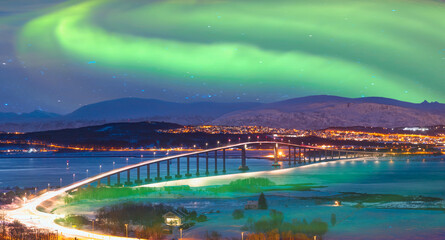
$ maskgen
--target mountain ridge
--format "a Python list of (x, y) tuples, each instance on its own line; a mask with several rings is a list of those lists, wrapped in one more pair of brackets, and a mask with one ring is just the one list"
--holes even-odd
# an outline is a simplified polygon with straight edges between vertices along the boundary
[(445, 124), (445, 104), (434, 102), (411, 103), (388, 98), (377, 97), (355, 98), (350, 98), (328, 95), (314, 95), (268, 103), (243, 102), (235, 103), (197, 102), (189, 103), (178, 103), (153, 99), (135, 98), (123, 98), (104, 101), (86, 105), (66, 115), (60, 115), (37, 110), (30, 113), (0, 113), (0, 131), (18, 132), (30, 132), (81, 127), (117, 122), (162, 121), (187, 125), (209, 124), (222, 125), (259, 125), (273, 127), (279, 127), (305, 129), (317, 129), (329, 127), (365, 126), (384, 127), (420, 126)]

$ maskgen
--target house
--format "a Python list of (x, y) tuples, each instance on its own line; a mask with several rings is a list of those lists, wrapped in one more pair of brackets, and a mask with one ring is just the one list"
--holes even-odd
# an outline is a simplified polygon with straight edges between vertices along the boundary
[(175, 210), (177, 211), (170, 211), (163, 215), (164, 223), (169, 226), (180, 226), (184, 223), (186, 215), (185, 213), (179, 210)]
[(254, 209), (258, 209), (258, 201), (248, 201), (246, 205), (245, 203), (245, 210)]

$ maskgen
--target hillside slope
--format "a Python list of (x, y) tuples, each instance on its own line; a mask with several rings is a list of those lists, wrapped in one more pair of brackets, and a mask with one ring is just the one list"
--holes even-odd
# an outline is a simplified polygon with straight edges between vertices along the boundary
[(417, 104), (402, 102), (390, 99), (378, 98), (368, 98), (352, 99), (329, 96), (312, 96), (304, 98), (294, 99), (281, 102), (273, 103), (247, 110), (239, 111), (227, 114), (212, 121), (211, 123), (217, 125), (257, 125), (275, 127), (306, 129), (319, 129), (331, 127), (364, 126), (377, 127), (425, 126), (445, 124), (445, 105), (436, 103), (425, 103)]

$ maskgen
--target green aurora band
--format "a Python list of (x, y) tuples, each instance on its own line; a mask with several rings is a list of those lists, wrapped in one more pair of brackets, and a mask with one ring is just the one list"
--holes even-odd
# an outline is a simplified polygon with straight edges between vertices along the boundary
[(174, 88), (201, 86), (203, 82), (227, 93), (238, 91), (240, 87), (250, 96), (260, 96), (269, 92), (276, 92), (291, 97), (314, 94), (329, 94), (349, 97), (372, 96), (388, 97), (409, 101), (431, 100), (445, 102), (445, 3), (438, 1), (415, 1), (379, 0), (375, 1), (353, 0), (237, 0), (117, 1), (91, 0), (65, 3), (49, 13), (32, 20), (25, 25), (18, 38), (17, 51), (23, 59), (32, 59), (43, 55), (52, 60), (65, 59), (75, 62), (85, 62), (94, 61), (99, 71), (127, 71), (138, 75), (143, 83), (150, 85), (160, 84)]

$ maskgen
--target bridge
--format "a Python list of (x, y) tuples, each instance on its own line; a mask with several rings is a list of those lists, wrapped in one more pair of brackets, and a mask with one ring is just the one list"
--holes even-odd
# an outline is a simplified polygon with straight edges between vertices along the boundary
[[(145, 161), (105, 172), (77, 182), (62, 188), (65, 192), (76, 190), (80, 190), (82, 187), (92, 185), (101, 186), (105, 185), (112, 186), (111, 181), (113, 176), (114, 186), (132, 186), (176, 179), (225, 174), (227, 171), (227, 165), (228, 155), (226, 150), (231, 150), (233, 155), (234, 150), (238, 153), (240, 164), (237, 170), (242, 172), (249, 171), (249, 167), (247, 163), (247, 149), (269, 148), (273, 153), (273, 161), (271, 166), (276, 168), (281, 166), (279, 161), (291, 167), (297, 167), (301, 165), (321, 162), (369, 156), (380, 156), (384, 154), (377, 152), (356, 151), (336, 149), (329, 149), (313, 146), (271, 141), (254, 141), (234, 144), (208, 149)], [(279, 149), (288, 153), (284, 158), (280, 156)], [(136, 174), (136, 179), (132, 182), (132, 174)], [(213, 169), (210, 169), (209, 161), (212, 161)], [(122, 182), (122, 175), (126, 176), (126, 180)], [(171, 169), (174, 162), (176, 169)], [(192, 166), (194, 171), (190, 171)]]
[[(135, 186), (153, 182), (168, 181), (175, 179), (200, 177), (202, 176), (223, 174), (227, 172), (226, 160), (229, 159), (225, 151), (230, 150), (232, 155), (236, 154), (236, 161), (240, 161), (239, 168), (229, 170), (244, 172), (249, 171), (247, 152), (248, 149), (265, 148), (273, 152), (273, 161), (271, 164), (271, 168), (281, 167), (281, 164), (286, 164), (290, 167), (296, 167), (309, 164), (368, 156), (380, 156), (384, 154), (377, 152), (354, 151), (335, 149), (328, 149), (312, 146), (270, 141), (259, 141), (255, 142), (248, 142), (235, 144), (171, 156), (164, 157), (157, 159), (146, 161), (105, 172), (95, 176), (81, 180), (70, 185), (62, 187), (54, 191), (47, 192), (33, 199), (25, 204), (20, 208), (7, 212), (7, 217), (8, 221), (12, 221), (17, 220), (31, 227), (44, 228), (69, 236), (84, 239), (119, 240), (133, 240), (136, 238), (121, 237), (106, 235), (65, 227), (55, 223), (56, 219), (63, 216), (38, 211), (37, 207), (44, 202), (53, 198), (72, 191), (79, 190), (83, 187), (93, 184), (100, 187), (105, 180), (107, 185), (111, 186), (111, 177), (116, 178), (115, 186)], [(175, 175), (172, 176), (171, 166), (174, 161), (176, 164)], [(131, 171), (136, 172), (136, 180), (132, 183), (131, 178)], [(278, 150), (287, 151), (287, 156), (281, 157)], [(214, 162), (212, 172), (209, 168), (209, 161), (211, 158)], [(121, 181), (121, 174), (126, 174), (127, 179), (123, 184)], [(146, 171), (144, 180), (141, 177), (141, 171), (144, 167)], [(152, 178), (152, 170), (155, 170), (154, 178)], [(195, 171), (191, 173), (192, 166)], [(204, 161), (204, 166), (199, 165)]]

